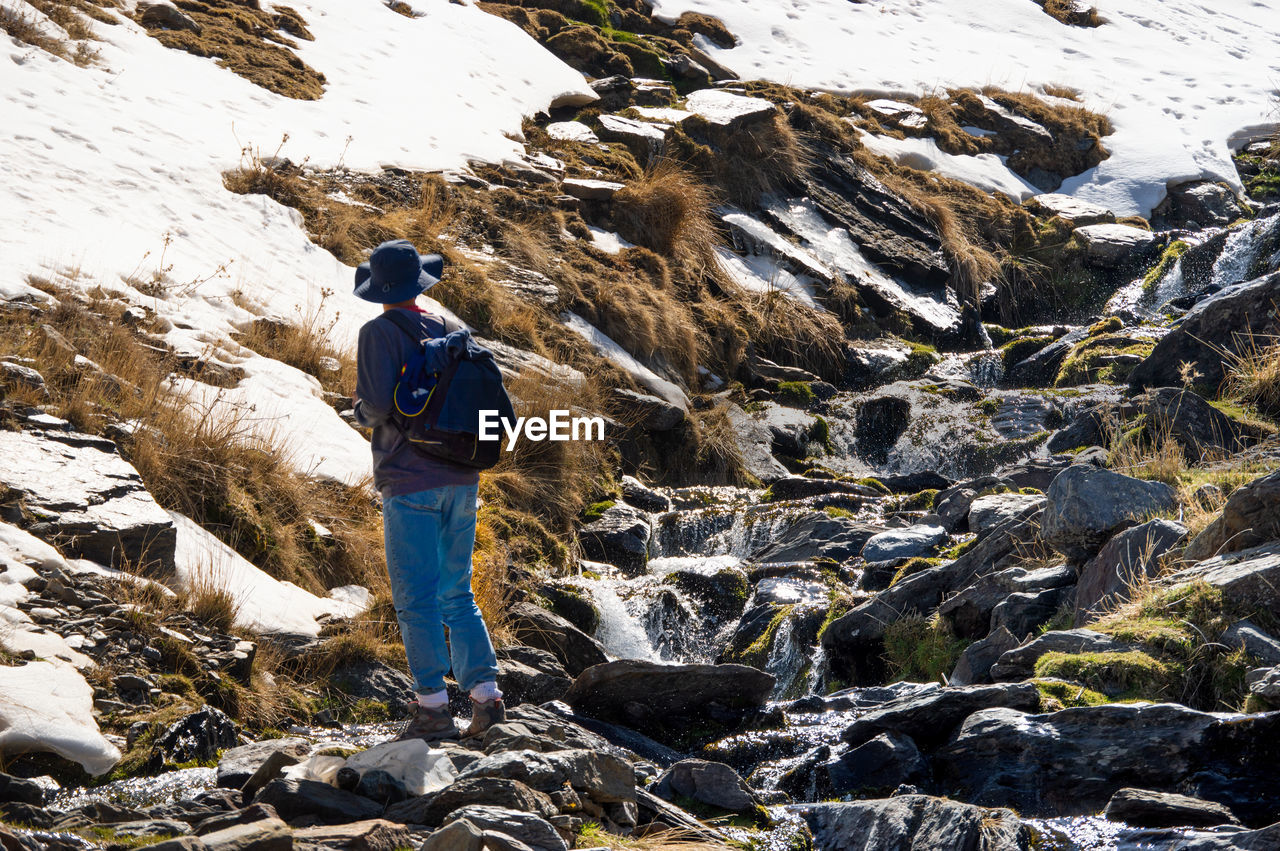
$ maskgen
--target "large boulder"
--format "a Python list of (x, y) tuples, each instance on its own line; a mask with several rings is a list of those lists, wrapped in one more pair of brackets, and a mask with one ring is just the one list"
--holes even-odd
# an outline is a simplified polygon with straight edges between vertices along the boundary
[(1105, 544), (1095, 557), (1082, 568), (1076, 588), (1076, 622), (1081, 623), (1091, 615), (1128, 599), (1132, 589), (1148, 578), (1158, 574), (1161, 566), (1160, 557), (1186, 539), (1188, 529), (1181, 524), (1167, 519), (1156, 519), (1122, 531)]
[(1203, 582), (1222, 591), (1225, 602), (1234, 606), (1253, 610), (1280, 611), (1280, 540), (1261, 546), (1208, 559), (1167, 577), (1169, 583)]
[(1203, 827), (1239, 823), (1229, 809), (1220, 804), (1184, 795), (1133, 788), (1123, 788), (1116, 792), (1107, 804), (1105, 814), (1108, 819), (1142, 827), (1174, 827), (1178, 826)]
[(1280, 754), (1280, 713), (1249, 715), (1205, 713), (1174, 704), (1138, 704), (1072, 708), (1036, 716), (1006, 708), (982, 709), (966, 719), (950, 742), (935, 754), (934, 765), (940, 787), (965, 799), (990, 806), (1010, 806), (1027, 816), (1064, 816), (1091, 814), (1101, 811), (1120, 788), (1131, 787), (1193, 795), (1224, 805), (1249, 825), (1264, 825), (1280, 820), (1280, 775), (1273, 769)]
[(900, 529), (894, 529), (879, 533), (871, 537), (864, 546), (861, 555), (868, 563), (910, 558), (930, 554), (947, 538), (947, 531), (940, 526), (920, 524)]
[(788, 475), (788, 470), (773, 456), (771, 451), (773, 436), (768, 426), (758, 421), (737, 406), (732, 404), (725, 407), (731, 426), (731, 433), (744, 469), (748, 473), (767, 485)]
[(989, 670), (991, 679), (997, 681), (1021, 680), (1032, 676), (1036, 662), (1044, 655), (1051, 652), (1070, 653), (1115, 653), (1131, 651), (1133, 647), (1101, 633), (1085, 629), (1050, 631), (1005, 652)]
[(412, 797), (387, 808), (385, 818), (398, 823), (437, 826), (442, 825), (452, 812), (464, 806), (476, 805), (497, 806), (536, 814), (546, 818), (553, 818), (558, 812), (548, 795), (533, 789), (518, 779), (492, 776), (469, 776), (457, 780), (435, 794)]
[(1074, 464), (1055, 478), (1046, 493), (1047, 504), (1044, 511), (1041, 536), (1044, 541), (1069, 558), (1083, 560), (1093, 556), (1111, 536), (1135, 522), (1137, 518), (1166, 510), (1176, 505), (1176, 493), (1168, 484), (1140, 480), (1090, 465)]
[(1033, 684), (1020, 683), (938, 688), (892, 700), (864, 714), (843, 730), (841, 737), (846, 744), (857, 747), (882, 733), (890, 732), (911, 737), (920, 747), (927, 751), (943, 743), (960, 723), (975, 711), (992, 707), (1009, 707), (1030, 711), (1039, 707), (1039, 693)]
[(614, 565), (631, 577), (644, 573), (647, 561), (651, 528), (644, 512), (625, 504), (616, 504), (609, 508), (597, 519), (583, 526), (578, 533), (578, 540), (586, 557), (591, 560)]
[(1280, 301), (1280, 271), (1248, 282), (1227, 287), (1195, 305), (1178, 326), (1159, 341), (1151, 353), (1128, 377), (1132, 389), (1181, 386), (1184, 369), (1192, 369), (1206, 385), (1215, 387), (1224, 379), (1227, 360), (1222, 353), (1241, 353), (1249, 344), (1249, 339), (1266, 340), (1280, 333), (1280, 318), (1273, 306)]
[(1003, 654), (1017, 647), (1020, 641), (1004, 626), (993, 630), (985, 637), (968, 645), (961, 654), (949, 679), (950, 685), (961, 686), (990, 682), (990, 670)]
[(1171, 187), (1165, 198), (1152, 212), (1152, 223), (1162, 229), (1202, 230), (1207, 228), (1224, 227), (1243, 217), (1245, 213), (1234, 191), (1224, 184), (1205, 180), (1194, 180)]
[(844, 517), (833, 517), (822, 511), (810, 511), (799, 516), (792, 521), (763, 548), (751, 554), (752, 560), (759, 563), (788, 563), (821, 559), (830, 559), (839, 562), (858, 555), (871, 537), (881, 531), (881, 527), (873, 526)]
[(320, 824), (341, 824), (376, 818), (382, 815), (383, 807), (369, 799), (324, 783), (310, 780), (278, 779), (270, 782), (255, 795), (253, 803), (272, 806), (283, 820), (291, 820), (302, 817), (310, 817)]
[(669, 665), (638, 660), (620, 660), (591, 667), (580, 674), (564, 697), (565, 702), (581, 713), (607, 721), (632, 727), (664, 743), (679, 743), (697, 731), (734, 729), (768, 700), (775, 684), (774, 677), (755, 668), (736, 664), (714, 665), (699, 664)]
[(676, 763), (661, 774), (650, 788), (653, 793), (669, 801), (676, 802), (682, 797), (729, 812), (752, 813), (761, 803), (759, 796), (751, 789), (734, 769), (722, 763), (695, 759), (686, 759)]
[(845, 752), (837, 758), (817, 767), (830, 797), (868, 790), (894, 789), (903, 784), (915, 785), (927, 783), (930, 773), (928, 763), (911, 737), (887, 731)]
[(517, 640), (526, 645), (551, 653), (564, 667), (569, 674), (575, 676), (591, 666), (607, 661), (608, 657), (603, 645), (574, 626), (565, 619), (530, 603), (515, 603), (510, 610), (510, 624)]
[(31, 522), (28, 531), (59, 546), (66, 553), (110, 565), (128, 564), (134, 569), (153, 564), (168, 572), (174, 568), (177, 534), (173, 520), (152, 498), (136, 469), (120, 456), (113, 441), (69, 431), (51, 430), (39, 433), (0, 430), (0, 456), (6, 460), (0, 467), (0, 489), (8, 489), (10, 498), (17, 497)]
[(981, 537), (1028, 508), (1042, 506), (1046, 497), (1036, 494), (1025, 494), (1010, 492), (984, 495), (975, 498), (970, 505), (968, 517), (968, 529)]
[(1223, 553), (1227, 553), (1253, 547), (1267, 542), (1280, 540), (1280, 470), (1248, 483), (1235, 490), (1228, 499), (1220, 516), (1213, 521), (1188, 545), (1185, 556), (1189, 561), (1202, 560)]
[(1160, 238), (1150, 231), (1128, 225), (1116, 224), (1096, 224), (1075, 228), (1074, 238), (1080, 242), (1084, 250), (1085, 262), (1091, 265), (1108, 269), (1135, 265), (1147, 256)]
[[(1066, 567), (1044, 568), (1032, 571), (1019, 566), (980, 576), (958, 592), (948, 597), (939, 607), (938, 612), (949, 624), (954, 632), (961, 638), (980, 639), (997, 626), (992, 619), (993, 612), (1014, 595), (1038, 595), (1042, 592), (1066, 589), (1075, 582), (1075, 572)], [(1022, 633), (1015, 633), (1020, 639)]]
[(846, 803), (828, 803), (805, 805), (798, 809), (813, 833), (816, 846), (827, 851), (983, 851), (1029, 851), (1033, 846), (1033, 836), (1029, 827), (1023, 824), (1016, 813), (1008, 809), (989, 809), (949, 800), (921, 795), (902, 795), (890, 798)]
[[(484, 831), (485, 847), (518, 849), (523, 847), (538, 851), (568, 851), (569, 846), (552, 824), (538, 815), (494, 806), (473, 805), (462, 807), (449, 815), (450, 822), (467, 822)], [(523, 845), (502, 844), (502, 837), (510, 837)], [(491, 833), (499, 836), (490, 837)]]
[(1199, 459), (1209, 450), (1223, 450), (1233, 452), (1241, 448), (1242, 434), (1236, 423), (1192, 391), (1178, 388), (1160, 388), (1149, 391), (1141, 401), (1142, 408), (1147, 416), (1147, 430), (1155, 436), (1169, 435), (1184, 448), (1192, 459)]
[(458, 776), (458, 781), (485, 778), (499, 778), (518, 781), (533, 790), (550, 793), (559, 790), (566, 784), (599, 803), (626, 803), (635, 801), (635, 773), (629, 762), (613, 753), (602, 750), (568, 749), (544, 753), (534, 750), (497, 750), (467, 766)]

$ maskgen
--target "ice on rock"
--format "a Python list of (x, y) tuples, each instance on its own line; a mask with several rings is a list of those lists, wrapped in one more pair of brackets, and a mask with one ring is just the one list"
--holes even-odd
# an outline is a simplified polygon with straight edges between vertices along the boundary
[(75, 668), (44, 661), (38, 661), (15, 667), (0, 666), (0, 755), (8, 756), (30, 752), (52, 752), (80, 764), (92, 775), (105, 774), (120, 758), (120, 751), (103, 737), (93, 717), (93, 689)]
[(635, 358), (620, 345), (581, 317), (571, 312), (563, 312), (560, 318), (570, 330), (587, 340), (598, 353), (628, 373), (640, 384), (656, 395), (687, 411), (689, 403), (687, 395), (675, 384), (662, 378)]
[(956, 155), (942, 151), (933, 138), (913, 138), (897, 139), (862, 132), (861, 142), (872, 152), (886, 157), (897, 164), (928, 171), (934, 171), (944, 176), (959, 180), (988, 192), (1001, 192), (1017, 202), (1023, 201), (1038, 193), (1037, 189), (1009, 169), (1002, 158), (994, 154)]

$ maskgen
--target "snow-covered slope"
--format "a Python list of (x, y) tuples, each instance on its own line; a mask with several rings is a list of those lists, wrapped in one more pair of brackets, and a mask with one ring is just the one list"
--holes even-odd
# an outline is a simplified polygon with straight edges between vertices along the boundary
[(203, 58), (165, 47), (129, 19), (116, 26), (94, 25), (102, 39), (100, 64), (83, 69), (0, 34), (0, 106), (6, 129), (0, 140), (0, 254), (9, 259), (0, 273), (10, 285), (43, 264), (80, 267), (86, 273), (112, 278), (171, 265), (172, 298), (196, 303), (191, 316), (207, 332), (218, 332), (218, 322), (242, 317), (227, 296), (237, 288), (282, 314), (316, 299), (322, 286), (337, 291), (327, 306), (346, 315), (337, 332), (349, 337), (361, 316), (349, 294), (352, 272), (307, 239), (296, 213), (260, 196), (236, 196), (223, 188), (221, 173), (238, 165), (244, 147), (312, 163), (374, 170), (384, 164), (425, 169), (460, 167), (470, 158), (499, 161), (522, 151), (506, 134), (519, 134), (521, 117), (545, 108), (559, 97), (592, 98), (583, 78), (509, 23), (470, 6), (443, 2), (422, 3), (422, 18), (405, 18), (374, 0), (293, 0), (316, 40), (299, 42), (296, 54), (329, 80), (322, 99), (307, 102), (276, 95)]
[[(377, 0), (290, 0), (316, 39), (298, 42), (297, 54), (329, 80), (319, 101), (295, 100), (269, 92), (206, 59), (165, 47), (128, 18), (115, 26), (96, 25), (101, 62), (85, 69), (0, 34), (0, 258), (0, 295), (33, 291), (23, 282), (30, 273), (68, 285), (105, 286), (173, 321), (168, 341), (181, 351), (197, 352), (223, 343), (230, 331), (254, 318), (236, 302), (294, 319), (319, 313), (335, 321), (332, 334), (338, 345), (352, 344), (359, 325), (377, 310), (350, 295), (353, 271), (309, 241), (298, 213), (262, 196), (239, 196), (224, 189), (221, 173), (240, 164), (245, 147), (315, 165), (375, 169), (385, 164), (418, 169), (455, 169), (473, 158), (499, 162), (520, 153), (520, 119), (560, 100), (584, 102), (594, 98), (584, 79), (511, 24), (467, 4), (424, 2), (416, 19), (394, 13)], [(257, 431), (289, 436), (297, 467), (355, 484), (368, 474), (368, 448), (320, 398), (319, 385), (299, 373), (244, 366), (259, 382), (221, 395), (234, 416), (256, 407), (248, 421)], [(139, 292), (123, 278), (149, 279), (160, 269), (168, 276), (160, 295)], [(40, 14), (20, 0), (3, 0), (28, 15)], [(277, 404), (279, 396), (291, 399), (288, 411)]]
[(687, 10), (719, 16), (742, 43), (726, 51), (703, 39), (700, 46), (744, 78), (761, 78), (831, 91), (912, 94), (943, 87), (996, 85), (1015, 90), (1047, 84), (1072, 86), (1082, 91), (1086, 105), (1112, 117), (1117, 131), (1105, 141), (1113, 157), (1068, 183), (1060, 190), (1103, 205), (1120, 214), (1145, 214), (1164, 197), (1166, 186), (1201, 177), (1240, 185), (1229, 155), (1231, 145), (1262, 135), (1277, 122), (1275, 94), (1280, 86), (1280, 0), (1092, 0), (1108, 23), (1096, 29), (1069, 27), (1047, 16), (1033, 0), (797, 0), (650, 0), (657, 17), (671, 21)]

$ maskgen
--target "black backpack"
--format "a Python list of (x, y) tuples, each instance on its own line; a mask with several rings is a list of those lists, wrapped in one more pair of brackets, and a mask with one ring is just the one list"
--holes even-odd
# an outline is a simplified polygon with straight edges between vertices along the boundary
[(466, 328), (450, 329), (450, 323), (445, 321), (446, 335), (438, 338), (422, 337), (422, 329), (394, 310), (384, 314), (418, 345), (418, 349), (402, 367), (393, 396), (393, 419), (415, 449), (429, 457), (472, 468), (487, 469), (498, 463), (502, 444), (500, 426), (494, 439), (483, 440), (479, 438), (481, 411), (495, 411), (500, 419), (514, 422), (515, 414), (492, 352), (477, 343)]

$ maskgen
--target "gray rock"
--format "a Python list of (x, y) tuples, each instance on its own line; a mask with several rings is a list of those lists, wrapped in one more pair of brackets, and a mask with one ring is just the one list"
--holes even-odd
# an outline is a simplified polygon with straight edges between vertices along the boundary
[(38, 435), (27, 432), (0, 431), (0, 456), (7, 460), (0, 470), (0, 486), (7, 487), (34, 521), (28, 531), (62, 547), (64, 553), (116, 566), (127, 560), (134, 570), (146, 565), (158, 565), (161, 570), (173, 570), (176, 532), (172, 519), (152, 498), (135, 468), (119, 456), (116, 446), (111, 441), (79, 433), (47, 431)]
[(1201, 581), (1221, 590), (1226, 603), (1256, 609), (1275, 611), (1280, 610), (1280, 541), (1209, 559), (1167, 577), (1166, 581), (1172, 584)]
[(683, 408), (655, 395), (641, 393), (622, 388), (614, 388), (611, 393), (624, 411), (619, 417), (624, 423), (635, 422), (643, 429), (654, 432), (666, 432), (676, 429), (684, 423), (687, 417), (686, 412)]
[(671, 510), (671, 502), (669, 498), (642, 483), (633, 476), (623, 475), (620, 482), (622, 497), (625, 502), (643, 511), (654, 513), (665, 512)]
[(299, 737), (285, 737), (278, 739), (268, 739), (248, 744), (233, 747), (223, 752), (218, 762), (216, 778), (217, 786), (232, 789), (241, 789), (267, 759), (277, 751), (287, 754), (297, 762), (305, 758), (310, 753), (310, 745), (307, 739)]
[(1073, 235), (1083, 246), (1087, 264), (1109, 269), (1140, 262), (1156, 244), (1159, 237), (1150, 231), (1131, 226), (1118, 224), (1097, 224), (1077, 228)]
[(685, 759), (674, 764), (661, 774), (650, 788), (653, 793), (669, 801), (676, 802), (680, 795), (728, 812), (747, 813), (753, 812), (761, 803), (760, 799), (734, 769), (722, 763), (695, 759)]
[(1002, 626), (991, 630), (987, 636), (969, 645), (961, 654), (949, 679), (949, 685), (962, 686), (990, 682), (990, 670), (1003, 654), (1018, 646), (1019, 640), (1006, 628)]
[(1224, 227), (1242, 217), (1245, 213), (1233, 191), (1223, 184), (1209, 181), (1190, 181), (1171, 187), (1166, 197), (1152, 212), (1152, 224), (1164, 229), (1190, 229), (1197, 230), (1214, 227)]
[(740, 724), (746, 715), (759, 709), (771, 695), (776, 680), (772, 676), (749, 666), (695, 664), (669, 665), (637, 660), (618, 660), (589, 668), (577, 677), (564, 700), (578, 712), (610, 722), (624, 724), (667, 744), (693, 730), (729, 730)]
[(1280, 642), (1262, 630), (1250, 620), (1240, 620), (1224, 630), (1218, 642), (1232, 649), (1241, 649), (1269, 665), (1280, 665)]
[(505, 777), (469, 776), (458, 780), (433, 795), (414, 797), (388, 807), (384, 818), (405, 824), (442, 825), (453, 811), (469, 805), (488, 805), (532, 813), (548, 819), (557, 814), (557, 809), (546, 794), (533, 789), (519, 780)]
[(1280, 712), (1249, 715), (1205, 713), (1174, 704), (1113, 704), (1032, 715), (1005, 708), (982, 709), (970, 716), (933, 758), (937, 781), (961, 797), (993, 806), (1009, 806), (1028, 816), (1065, 816), (1098, 813), (1120, 788), (1133, 787), (1191, 795), (1224, 804), (1246, 824), (1267, 824), (1280, 820), (1280, 776), (1273, 770), (1280, 753)]
[(1115, 223), (1116, 218), (1113, 212), (1103, 207), (1081, 200), (1069, 195), (1053, 193), (1046, 193), (1034, 197), (1025, 202), (1028, 207), (1042, 215), (1051, 216), (1058, 216), (1075, 226)]
[(745, 470), (765, 484), (769, 484), (788, 475), (788, 471), (771, 453), (772, 435), (768, 427), (755, 419), (735, 405), (728, 405), (725, 409), (732, 427), (732, 434)]
[(536, 814), (490, 806), (470, 805), (456, 810), (450, 817), (450, 822), (464, 820), (486, 832), (491, 831), (509, 836), (538, 851), (568, 851), (569, 846), (550, 823)]
[(646, 824), (652, 824), (676, 830), (681, 837), (690, 841), (703, 841), (719, 844), (723, 842), (723, 836), (717, 831), (704, 825), (682, 809), (669, 803), (646, 789), (640, 788), (637, 792), (637, 802), (640, 819)]
[(0, 804), (9, 803), (20, 803), (38, 807), (44, 805), (47, 795), (45, 788), (37, 782), (28, 779), (16, 777), (0, 772)]
[(1044, 541), (1068, 557), (1082, 560), (1094, 555), (1111, 536), (1134, 523), (1137, 518), (1168, 509), (1176, 505), (1176, 492), (1169, 486), (1160, 482), (1148, 482), (1091, 466), (1076, 464), (1068, 468), (1056, 477), (1046, 493), (1047, 504), (1044, 511), (1041, 535)]
[(924, 525), (915, 525), (901, 529), (890, 530), (877, 534), (870, 538), (864, 546), (861, 555), (868, 562), (877, 562), (898, 559), (904, 559), (931, 554), (947, 537), (946, 530), (940, 526)]
[(1074, 346), (1088, 337), (1089, 333), (1088, 327), (1081, 327), (1071, 331), (1009, 368), (1006, 373), (1005, 379), (1008, 384), (1021, 387), (1038, 387), (1052, 384), (1063, 361)]
[(630, 577), (644, 573), (648, 557), (648, 545), (651, 529), (643, 512), (628, 505), (616, 504), (604, 512), (599, 519), (585, 525), (578, 532), (578, 540), (587, 558), (616, 566)]
[(701, 89), (688, 96), (685, 108), (709, 124), (725, 130), (737, 130), (768, 119), (777, 113), (777, 109), (772, 102), (764, 99), (739, 95), (719, 89)]
[(1249, 339), (1266, 340), (1280, 334), (1280, 318), (1272, 308), (1280, 299), (1280, 271), (1249, 282), (1227, 287), (1196, 304), (1176, 327), (1161, 339), (1147, 358), (1133, 370), (1129, 378), (1131, 389), (1180, 386), (1184, 364), (1190, 364), (1201, 382), (1216, 387), (1223, 381), (1226, 359), (1222, 353), (1240, 353)]
[(1199, 561), (1224, 553), (1230, 553), (1280, 539), (1280, 470), (1248, 483), (1235, 490), (1227, 500), (1220, 516), (1213, 521), (1187, 546), (1185, 558), (1190, 561)]
[(1108, 819), (1140, 827), (1208, 827), (1226, 824), (1240, 824), (1230, 810), (1221, 804), (1183, 795), (1132, 788), (1122, 788), (1111, 797), (1104, 812)]
[(844, 803), (807, 804), (798, 809), (813, 833), (816, 847), (829, 851), (954, 851), (961, 849), (976, 851), (1031, 851), (1033, 834), (1013, 810), (989, 809), (940, 798), (911, 794), (884, 799)]
[(1054, 588), (1031, 592), (1013, 592), (992, 609), (991, 622), (991, 630), (1003, 629), (1019, 638), (1026, 637), (1055, 616), (1073, 591), (1066, 588)]
[(1034, 675), (1034, 666), (1041, 656), (1049, 652), (1082, 653), (1126, 652), (1133, 649), (1131, 645), (1121, 642), (1101, 633), (1086, 629), (1047, 632), (1004, 653), (990, 669), (990, 675), (993, 681), (1009, 681), (1026, 679)]
[(272, 805), (282, 818), (289, 821), (304, 816), (312, 816), (321, 824), (342, 824), (376, 818), (382, 814), (383, 806), (368, 799), (323, 783), (307, 780), (276, 779), (272, 781), (257, 793), (252, 803)]
[(820, 559), (830, 559), (840, 562), (859, 554), (869, 539), (884, 529), (843, 517), (833, 517), (821, 511), (811, 511), (800, 515), (773, 538), (769, 545), (751, 554), (752, 560), (758, 563), (790, 563)]
[(603, 141), (623, 143), (642, 161), (658, 151), (664, 143), (668, 132), (672, 129), (672, 125), (636, 120), (617, 115), (600, 115), (597, 136)]
[(336, 688), (352, 698), (372, 700), (387, 705), (392, 718), (406, 717), (408, 713), (406, 706), (407, 700), (414, 692), (413, 680), (402, 672), (377, 659), (356, 659), (340, 663), (328, 677), (328, 681)]
[(202, 819), (193, 825), (194, 833), (201, 836), (223, 830), (237, 825), (248, 824), (278, 818), (278, 813), (269, 805), (253, 804), (247, 807), (220, 813)]
[(976, 497), (970, 504), (968, 516), (968, 529), (981, 537), (1029, 507), (1042, 506), (1045, 502), (1045, 496), (1007, 492)]
[(911, 404), (909, 400), (895, 396), (886, 395), (868, 399), (858, 409), (855, 432), (856, 445), (859, 453), (874, 463), (886, 463), (889, 452), (896, 444), (910, 423)]
[(608, 656), (601, 644), (575, 627), (565, 619), (529, 603), (518, 603), (511, 606), (510, 615), (511, 628), (517, 640), (526, 645), (549, 652), (561, 663), (569, 674), (575, 676), (590, 667), (608, 661)]
[(418, 851), (483, 851), (484, 837), (481, 829), (465, 819), (458, 819), (430, 834), (420, 847)]
[(483, 757), (459, 773), (458, 781), (476, 778), (501, 778), (519, 781), (531, 789), (544, 792), (555, 791), (568, 782), (576, 790), (600, 803), (621, 803), (635, 800), (635, 773), (630, 763), (613, 753), (573, 749), (545, 753), (529, 750), (500, 751)]
[(1234, 452), (1242, 448), (1242, 432), (1235, 422), (1192, 391), (1178, 388), (1161, 388), (1148, 391), (1140, 403), (1147, 416), (1147, 432), (1154, 436), (1167, 434), (1181, 445), (1193, 461), (1198, 460), (1209, 450), (1221, 450)]
[(1179, 851), (1272, 851), (1280, 846), (1280, 823), (1256, 830), (1233, 829), (1220, 826), (1208, 831), (1190, 830), (1183, 828), (1141, 830), (1127, 834), (1125, 838), (1140, 843), (1139, 847), (1154, 848), (1175, 848)]
[[(562, 181), (562, 191), (566, 194), (581, 200), (606, 202), (611, 201), (616, 193), (624, 188), (624, 184), (609, 181), (573, 178), (567, 178)], [(588, 126), (575, 122), (565, 122), (561, 124), (575, 124), (582, 129), (577, 133), (581, 137), (575, 141), (596, 140), (595, 135)], [(559, 131), (566, 135), (567, 131)], [(552, 127), (548, 126), (548, 133)]]
[(880, 734), (817, 768), (819, 772), (825, 772), (825, 780), (831, 796), (840, 796), (861, 791), (894, 789), (903, 784), (916, 785), (927, 784), (930, 772), (928, 764), (911, 738), (901, 734), (891, 732)]
[(503, 693), (503, 700), (508, 708), (527, 702), (537, 704), (560, 699), (570, 686), (572, 680), (567, 676), (559, 676), (545, 673), (513, 659), (500, 659), (498, 664), (499, 670), (497, 682)]
[(44, 377), (37, 370), (23, 364), (6, 361), (0, 361), (0, 392), (9, 387), (18, 387), (36, 391), (41, 398), (48, 398), (48, 391)]
[(1156, 519), (1117, 533), (1082, 569), (1076, 589), (1076, 623), (1083, 623), (1091, 615), (1129, 599), (1131, 590), (1145, 580), (1158, 574), (1160, 570), (1160, 557), (1184, 541), (1187, 534), (1187, 528), (1174, 520)]
[(926, 751), (940, 745), (963, 720), (976, 711), (992, 707), (1009, 707), (1026, 710), (1036, 709), (1039, 705), (1039, 694), (1034, 684), (1021, 683), (942, 688), (893, 700), (864, 714), (844, 729), (841, 735), (842, 741), (854, 747), (863, 744), (881, 733), (890, 732), (908, 736)]
[(943, 519), (943, 525), (951, 532), (965, 531), (968, 527), (968, 519), (973, 503), (983, 494), (998, 488), (1008, 491), (1013, 489), (1012, 481), (991, 475), (976, 479), (958, 483), (940, 491), (935, 497), (933, 512)]
[(1269, 669), (1265, 669), (1251, 678), (1250, 687), (1251, 693), (1255, 694), (1274, 704), (1280, 704), (1280, 665)]
[(211, 706), (206, 707), (177, 721), (156, 738), (152, 748), (151, 759), (157, 763), (181, 763), (213, 759), (222, 750), (235, 747), (238, 742), (238, 729), (234, 721), (221, 711)]
[(138, 19), (144, 27), (182, 31), (185, 30), (197, 33), (202, 32), (202, 27), (196, 22), (173, 5), (169, 3), (144, 3), (137, 5)]
[[(201, 836), (201, 840), (208, 851), (289, 851), (293, 848), (294, 837), (287, 824), (277, 818), (271, 818), (233, 826)], [(383, 851), (383, 849), (361, 848), (354, 846), (338, 846), (353, 848), (353, 851)]]

